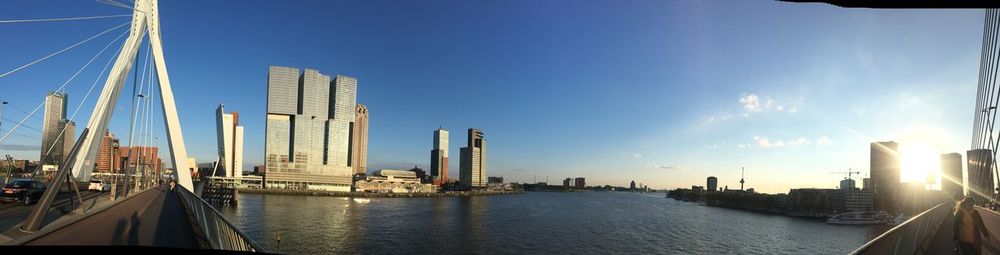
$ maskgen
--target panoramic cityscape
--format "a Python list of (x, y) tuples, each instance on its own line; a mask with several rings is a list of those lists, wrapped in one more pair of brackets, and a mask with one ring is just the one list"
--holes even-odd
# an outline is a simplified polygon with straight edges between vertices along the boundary
[(985, 6), (837, 2), (617, 2), (590, 0), (569, 4), (556, 1), (404, 1), (179, 2), (102, 0), (93, 2), (17, 1), (0, 4), (0, 45), (0, 149), (0, 245), (121, 249), (125, 247), (201, 249), (290, 254), (518, 254), (656, 253), (669, 254), (1000, 254), (999, 174), (996, 156), (1000, 134), (993, 132), (1000, 95), (995, 75), (1000, 69), (1000, 12)]

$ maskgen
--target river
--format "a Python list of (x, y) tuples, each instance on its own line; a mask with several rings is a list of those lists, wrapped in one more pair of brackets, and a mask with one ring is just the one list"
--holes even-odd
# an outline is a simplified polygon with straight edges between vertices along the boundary
[(664, 198), (662, 193), (596, 192), (529, 192), (520, 195), (420, 198), (355, 198), (242, 194), (238, 195), (239, 206), (220, 208), (225, 216), (270, 252), (293, 254), (512, 254), (520, 253), (541, 254), (720, 254), (845, 254), (862, 245), (884, 229), (879, 227), (829, 225), (820, 221), (756, 213), (701, 205)]

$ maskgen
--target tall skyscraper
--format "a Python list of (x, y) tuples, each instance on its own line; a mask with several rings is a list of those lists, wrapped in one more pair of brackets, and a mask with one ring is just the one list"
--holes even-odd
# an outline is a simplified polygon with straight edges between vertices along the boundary
[(64, 158), (69, 157), (72, 151), (72, 147), (74, 146), (76, 141), (75, 128), (75, 122), (68, 120), (63, 120), (63, 129), (66, 131), (63, 131), (63, 154), (62, 154)]
[(66, 141), (70, 140), (66, 137), (73, 137), (74, 133), (69, 130), (65, 130), (68, 132), (62, 132), (69, 122), (70, 126), (73, 123), (66, 120), (66, 112), (68, 96), (64, 93), (58, 92), (49, 92), (45, 101), (45, 110), (42, 129), (42, 143), (40, 155), (40, 164), (61, 165), (65, 160), (67, 151), (66, 146), (71, 147), (72, 143), (66, 145)]
[(355, 111), (355, 119), (350, 124), (350, 138), (349, 164), (352, 167), (354, 175), (366, 173), (367, 163), (367, 151), (368, 129), (368, 109), (362, 104), (357, 104)]
[(708, 178), (707, 176), (706, 185), (707, 191), (712, 192), (718, 191), (717, 190), (717, 186), (718, 182), (717, 178), (713, 176), (709, 176)]
[(896, 212), (896, 204), (899, 200), (900, 178), (900, 163), (898, 153), (898, 145), (896, 142), (888, 141), (871, 143), (870, 160), (870, 173), (875, 195), (874, 201), (876, 210), (884, 210), (892, 213)]
[(472, 127), (468, 131), (468, 146), (461, 148), (460, 177), (460, 181), (463, 186), (469, 187), (475, 189), (481, 189), (486, 187), (486, 141), (483, 132)]
[(579, 177), (575, 178), (575, 188), (580, 189), (584, 189), (586, 186), (585, 178), (583, 177)]
[(225, 113), (224, 109), (224, 105), (220, 104), (217, 108), (216, 112), (217, 142), (218, 158), (219, 156), (218, 172), (214, 175), (237, 178), (242, 178), (243, 166), (243, 126), (239, 126), (239, 112)]
[(96, 172), (107, 173), (115, 172), (117, 169), (113, 167), (116, 165), (114, 161), (121, 157), (118, 156), (119, 146), (119, 139), (113, 135), (110, 131), (107, 131), (103, 137), (98, 150)]
[(994, 193), (994, 188), (993, 173), (992, 169), (993, 165), (993, 155), (991, 149), (975, 149), (967, 151), (968, 169), (968, 184), (969, 194), (981, 202), (989, 200)]
[(964, 194), (963, 188), (962, 155), (958, 153), (941, 154), (941, 185), (942, 191), (950, 196), (954, 199), (962, 198)]
[(448, 131), (440, 128), (434, 131), (434, 135), (433, 148), (431, 152), (431, 156), (430, 171), (435, 185), (440, 185), (448, 182), (448, 140), (449, 142)]
[(266, 123), (265, 162), (268, 186), (280, 188), (302, 188), (341, 191), (350, 191), (353, 169), (349, 162), (350, 140), (350, 123), (355, 121), (357, 79), (338, 75), (334, 79), (315, 70), (306, 69), (300, 74), (298, 69), (290, 67), (270, 66), (268, 77), (268, 94)]

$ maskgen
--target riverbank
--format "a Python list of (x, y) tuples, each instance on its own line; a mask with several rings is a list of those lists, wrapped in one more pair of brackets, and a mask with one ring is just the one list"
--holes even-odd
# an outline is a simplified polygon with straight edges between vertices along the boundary
[(319, 196), (342, 197), (377, 198), (399, 198), (422, 197), (461, 197), (476, 196), (499, 195), (504, 195), (523, 194), (523, 191), (487, 191), (465, 192), (424, 193), (375, 193), (353, 192), (322, 191), (312, 190), (297, 190), (275, 189), (266, 189), (238, 188), (239, 193), (252, 194), (294, 195), (305, 196)]

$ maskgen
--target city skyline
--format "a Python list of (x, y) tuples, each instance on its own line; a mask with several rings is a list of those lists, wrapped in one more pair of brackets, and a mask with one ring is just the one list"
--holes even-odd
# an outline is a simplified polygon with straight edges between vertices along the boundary
[[(252, 19), (258, 15), (226, 15), (236, 28), (225, 34), (203, 24), (229, 5), (209, 2), (192, 9), (187, 3), (163, 3), (166, 40), (184, 133), (192, 159), (216, 158), (215, 136), (210, 108), (223, 101), (244, 113), (247, 139), (245, 167), (263, 163), (267, 66), (284, 65), (336, 71), (363, 80), (367, 89), (357, 97), (378, 113), (370, 129), (369, 171), (416, 165), (427, 168), (426, 131), (440, 125), (460, 130), (466, 127), (484, 128), (499, 142), (491, 147), (490, 174), (518, 182), (531, 181), (532, 176), (586, 176), (590, 183), (624, 186), (633, 178), (657, 188), (685, 187), (710, 175), (718, 177), (719, 186), (738, 186), (740, 166), (747, 167), (747, 187), (770, 193), (786, 192), (793, 187), (834, 187), (841, 176), (826, 173), (858, 168), (867, 173), (869, 142), (892, 140), (901, 144), (928, 147), (940, 154), (968, 151), (980, 38), (982, 29), (981, 12), (970, 10), (843, 10), (820, 4), (789, 5), (768, 2), (723, 6), (719, 3), (629, 3), (608, 7), (596, 2), (574, 10), (554, 11), (555, 3), (539, 3), (538, 9), (518, 9), (523, 3), (467, 3), (463, 6), (489, 6), (512, 10), (508, 15), (470, 10), (480, 23), (452, 24), (448, 5), (464, 5), (445, 1), (412, 6), (426, 11), (413, 13), (379, 9), (369, 3), (321, 3), (293, 19), (283, 17), (301, 5), (241, 6), (241, 13), (260, 14), (276, 24), (263, 24)], [(53, 40), (3, 41), (0, 45), (19, 50), (0, 60), (0, 66), (12, 67), (78, 39), (125, 20), (105, 20), (72, 24), (37, 24), (30, 28), (0, 28), (9, 34), (32, 38), (41, 36), (26, 30), (42, 27), (59, 31)], [(8, 129), (39, 103), (45, 94), (72, 74), (28, 70), (6, 78), (5, 86), (24, 90), (24, 98), (5, 98), (4, 127)], [(114, 7), (87, 2), (58, 10), (12, 2), (26, 16), (80, 16), (73, 14), (120, 11)], [(37, 158), (39, 141), (17, 136), (6, 141), (2, 150), (19, 158)], [(277, 39), (297, 34), (277, 28), (317, 29), (315, 22), (338, 34), (288, 43)], [(114, 36), (88, 43), (55, 59), (87, 59)], [(97, 71), (89, 70), (71, 84), (68, 93), (82, 100)], [(127, 136), (127, 104), (120, 103), (110, 128), (114, 133)], [(80, 66), (77, 60), (51, 64), (47, 70), (69, 70)], [(27, 126), (41, 128), (41, 120), (28, 117)], [(714, 41), (738, 41), (742, 44), (720, 46)], [(903, 181), (922, 180), (903, 171)], [(579, 32), (584, 25), (593, 28), (592, 35)], [(86, 124), (86, 111), (73, 121)], [(780, 176), (796, 179), (797, 183), (782, 183)], [(817, 26), (830, 27), (828, 31), (807, 31)], [(41, 138), (37, 132), (18, 130), (23, 134)], [(357, 20), (358, 29), (341, 24)], [(18, 145), (30, 145), (30, 150), (15, 151)], [(659, 24), (660, 30), (646, 28), (649, 23)], [(162, 125), (153, 125), (154, 132), (163, 133)], [(93, 95), (82, 108), (93, 106)], [(153, 146), (166, 147), (164, 138)], [(189, 10), (183, 18), (172, 14)], [(682, 24), (696, 24), (696, 31)], [(475, 104), (475, 110), (460, 107)], [(79, 101), (67, 105), (73, 110)]]

